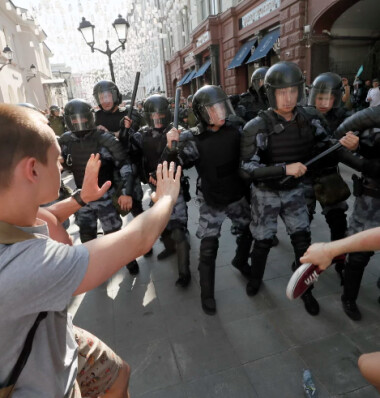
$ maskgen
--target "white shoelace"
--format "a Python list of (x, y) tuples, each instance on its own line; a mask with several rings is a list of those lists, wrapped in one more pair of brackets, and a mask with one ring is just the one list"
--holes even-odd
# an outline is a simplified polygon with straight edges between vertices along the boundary
[(317, 281), (318, 280), (319, 274), (314, 270), (312, 274), (307, 278), (306, 278), (304, 282), (308, 286)]

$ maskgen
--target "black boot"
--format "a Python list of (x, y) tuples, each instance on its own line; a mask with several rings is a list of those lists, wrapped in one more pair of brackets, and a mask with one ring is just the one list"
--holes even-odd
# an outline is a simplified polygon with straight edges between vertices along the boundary
[(319, 310), (320, 310), (318, 302), (314, 297), (312, 294), (311, 289), (308, 289), (301, 297), (302, 301), (303, 299), (304, 305), (306, 310), (309, 314), (314, 316), (319, 314)]
[(251, 255), (251, 274), (248, 282), (246, 288), (246, 292), (248, 296), (253, 296), (257, 294), (261, 284), (262, 279), (264, 274), (267, 257), (272, 246), (273, 239), (266, 239), (262, 240), (255, 240), (253, 248)]
[(139, 266), (136, 260), (133, 260), (133, 261), (127, 264), (126, 267), (131, 275), (137, 275), (139, 272)]
[(245, 234), (238, 235), (236, 240), (237, 246), (235, 256), (232, 261), (232, 265), (240, 271), (245, 277), (249, 278), (251, 273), (251, 268), (248, 263), (248, 260), (252, 243), (252, 236), (248, 230)]
[(348, 255), (344, 273), (344, 288), (342, 297), (341, 297), (343, 309), (347, 316), (353, 320), (357, 321), (361, 319), (362, 317), (361, 313), (357, 307), (356, 302), (360, 288), (360, 286), (365, 267), (373, 254), (373, 252), (355, 252)]
[(214, 296), (215, 278), (215, 270), (217, 253), (219, 244), (218, 238), (205, 238), (201, 240), (200, 249), (199, 267), (201, 294), (201, 298), (202, 308), (205, 313), (209, 315), (214, 315), (216, 312), (216, 304)]
[(151, 248), (148, 252), (144, 254), (144, 257), (151, 257), (153, 253), (153, 248)]
[(170, 231), (166, 229), (162, 232), (161, 236), (165, 249), (157, 255), (157, 260), (161, 260), (165, 259), (176, 252), (176, 244), (174, 240), (172, 239), (171, 235), (171, 231)]
[(191, 281), (190, 264), (190, 254), (189, 256), (190, 246), (188, 240), (188, 232), (181, 229), (173, 230), (172, 236), (176, 242), (177, 259), (178, 263), (178, 269), (179, 277), (176, 282), (176, 286), (187, 287)]
[(311, 243), (311, 235), (309, 231), (300, 231), (290, 235), (291, 243), (292, 244), (295, 256), (295, 260), (292, 264), (292, 271), (295, 271), (301, 264), (299, 259), (302, 257), (310, 245)]
[[(329, 226), (330, 230), (331, 237), (331, 241), (342, 239), (346, 236), (347, 228), (347, 218), (344, 209), (331, 209), (325, 216), (326, 221)], [(341, 280), (341, 285), (343, 285), (343, 273), (345, 261), (345, 254), (337, 257), (333, 259), (332, 263), (335, 264), (335, 269), (339, 276)]]

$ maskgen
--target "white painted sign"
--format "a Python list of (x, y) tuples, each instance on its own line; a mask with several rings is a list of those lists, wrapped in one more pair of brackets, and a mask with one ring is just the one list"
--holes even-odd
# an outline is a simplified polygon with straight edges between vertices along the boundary
[(241, 28), (245, 28), (266, 15), (280, 7), (280, 4), (281, 0), (265, 0), (262, 4), (256, 7), (250, 11), (241, 18)]

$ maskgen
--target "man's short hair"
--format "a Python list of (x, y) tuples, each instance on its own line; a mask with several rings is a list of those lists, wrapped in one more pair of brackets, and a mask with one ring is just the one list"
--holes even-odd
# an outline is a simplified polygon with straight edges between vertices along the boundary
[(43, 164), (47, 164), (47, 158), (48, 150), (56, 138), (50, 127), (48, 126), (48, 122), (44, 116), (35, 110), (8, 104), (0, 104), (0, 190), (9, 187), (13, 177), (13, 171), (18, 163), (26, 157), (33, 157)]
[(379, 79), (378, 78), (374, 78), (372, 81), (372, 83), (375, 82), (379, 82)]

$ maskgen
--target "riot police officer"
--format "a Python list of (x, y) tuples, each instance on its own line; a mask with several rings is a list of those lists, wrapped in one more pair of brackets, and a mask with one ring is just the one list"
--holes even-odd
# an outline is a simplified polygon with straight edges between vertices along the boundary
[[(95, 114), (95, 123), (98, 128), (111, 133), (118, 137), (121, 129), (124, 129), (124, 120), (128, 114), (129, 108), (120, 108), (119, 106), (122, 101), (122, 96), (116, 84), (111, 81), (102, 80), (95, 84), (93, 90), (93, 96), (100, 109)], [(140, 179), (136, 175), (132, 195), (132, 203), (131, 212), (134, 217), (142, 213), (143, 211), (142, 202), (143, 194)], [(137, 131), (140, 127), (142, 119), (137, 110), (133, 109), (132, 112), (132, 127)], [(139, 267), (137, 261), (133, 260), (127, 267), (132, 275), (139, 273)], [(127, 156), (131, 157), (128, 151), (128, 145), (123, 146), (127, 152)], [(124, 216), (126, 212), (119, 212)], [(150, 252), (145, 255), (149, 255), (153, 252)]]
[(228, 120), (229, 115), (234, 114), (233, 108), (227, 96), (219, 86), (206, 85), (195, 93), (193, 99), (193, 110), (199, 122), (198, 127), (179, 134), (178, 130), (172, 129), (168, 134), (168, 147), (167, 152), (170, 156), (170, 149), (173, 141), (179, 141), (179, 152), (176, 159), (184, 169), (195, 165), (198, 173), (197, 188), (198, 200), (200, 204), (199, 225), (196, 235), (201, 241), (200, 247), (199, 268), (201, 291), (201, 304), (205, 313), (211, 315), (216, 313), (216, 303), (214, 295), (216, 256), (218, 251), (221, 226), (226, 217), (230, 218), (238, 230), (236, 255), (231, 263), (244, 274), (249, 275), (248, 257), (252, 239), (249, 229), (250, 216), (249, 205), (246, 198), (247, 188), (243, 181), (238, 175), (239, 169), (240, 132)]
[(59, 106), (55, 105), (53, 105), (49, 107), (50, 113), (48, 117), (50, 127), (54, 130), (54, 132), (57, 136), (61, 136), (66, 130), (63, 116), (60, 115), (60, 110)]
[[(99, 153), (102, 163), (99, 173), (99, 186), (108, 180), (112, 181), (117, 173), (122, 184), (121, 195), (118, 200), (120, 207), (125, 210), (130, 209), (132, 205), (133, 174), (131, 166), (119, 141), (111, 134), (96, 128), (94, 116), (91, 105), (80, 99), (73, 99), (67, 103), (64, 109), (65, 123), (70, 130), (61, 136), (59, 140), (64, 161), (64, 167), (72, 172), (76, 186), (79, 190), (74, 197), (82, 207), (75, 215), (75, 222), (79, 227), (79, 235), (82, 243), (97, 238), (97, 220), (99, 219), (105, 234), (119, 230), (122, 225), (122, 220), (112, 203), (112, 198), (115, 188), (111, 187), (101, 199), (87, 204), (80, 199), (80, 189), (82, 185), (87, 161), (92, 153)], [(137, 273), (135, 269), (129, 269), (131, 273)]]
[[(361, 170), (362, 172), (361, 178), (355, 175), (353, 177), (354, 184), (353, 193), (356, 198), (349, 224), (348, 233), (351, 235), (361, 231), (379, 226), (380, 220), (380, 130), (377, 126), (380, 126), (380, 106), (368, 108), (357, 113), (345, 121), (343, 125), (351, 122), (355, 116), (360, 118), (356, 124), (367, 123), (369, 119), (373, 119), (376, 127), (367, 129), (361, 132), (359, 136), (359, 146), (357, 152), (363, 157)], [(344, 285), (343, 294), (341, 298), (344, 312), (353, 320), (360, 320), (362, 316), (356, 302), (359, 292), (364, 269), (375, 252), (356, 252), (347, 255), (344, 271)], [(338, 132), (337, 138), (340, 138), (342, 134)]]
[[(303, 163), (311, 156), (314, 148), (320, 145), (324, 146), (327, 139), (327, 134), (313, 108), (307, 111), (296, 105), (304, 98), (304, 77), (299, 67), (295, 63), (285, 61), (273, 65), (267, 72), (265, 78), (265, 86), (268, 99), (271, 108), (246, 124), (241, 143), (241, 175), (251, 183), (251, 232), (255, 240), (251, 257), (251, 275), (246, 289), (248, 295), (255, 296), (259, 290), (263, 277), (268, 254), (272, 245), (273, 238), (277, 231), (277, 217), (281, 217), (285, 223), (295, 254), (295, 269), (300, 265), (299, 259), (307, 249), (311, 241), (308, 212), (304, 195), (304, 189), (301, 177), (306, 173), (307, 169)], [(319, 305), (309, 288), (302, 296), (307, 312), (313, 315), (319, 314)], [(294, 177), (289, 185), (281, 185), (280, 181), (285, 175)]]
[[(318, 197), (323, 210), (322, 212), (330, 229), (331, 236), (331, 240), (336, 240), (341, 239), (346, 235), (347, 227), (346, 211), (348, 210), (348, 206), (345, 200), (349, 193), (348, 187), (340, 175), (335, 161), (322, 165), (325, 167), (320, 167), (312, 172), (313, 185), (317, 192)], [(315, 78), (312, 84), (308, 100), (308, 105), (313, 106), (325, 117), (331, 137), (337, 128), (350, 114), (345, 108), (341, 107), (341, 99), (343, 91), (342, 78), (338, 75), (331, 72), (321, 74)], [(348, 132), (341, 142), (351, 150), (356, 150), (359, 139), (352, 132)], [(311, 189), (306, 195), (310, 215), (312, 216), (315, 211), (316, 199), (314, 189)], [(336, 270), (342, 278), (342, 274), (344, 266), (345, 255), (337, 257), (334, 261)]]
[(241, 95), (240, 105), (245, 106), (245, 113), (244, 120), (249, 121), (256, 117), (259, 111), (268, 109), (269, 105), (267, 97), (265, 90), (264, 82), (265, 76), (269, 68), (267, 67), (259, 67), (252, 73), (251, 80), (251, 84), (248, 90), (248, 92)]
[[(118, 133), (123, 124), (122, 122), (124, 118), (128, 114), (129, 108), (127, 107), (123, 109), (118, 108), (122, 101), (122, 96), (116, 84), (111, 81), (102, 80), (95, 84), (93, 90), (93, 96), (100, 109), (95, 114), (95, 123), (98, 128), (108, 131), (118, 136)], [(141, 118), (137, 110), (133, 109), (132, 113), (133, 127), (136, 132), (139, 129), (141, 124)]]
[[(144, 183), (150, 183), (152, 189), (155, 189), (154, 183), (155, 183), (154, 173), (158, 164), (162, 162), (163, 158), (163, 152), (167, 145), (166, 132), (171, 128), (170, 124), (172, 116), (169, 107), (169, 102), (165, 97), (158, 94), (155, 94), (146, 99), (144, 106), (144, 117), (148, 124), (137, 132), (135, 132), (128, 122), (125, 126), (130, 129), (128, 135), (121, 131), (120, 140), (124, 145), (131, 145), (131, 151), (134, 151), (133, 157), (136, 158), (140, 157), (140, 174), (141, 178)], [(186, 287), (190, 283), (191, 277), (189, 265), (190, 265), (189, 252), (190, 247), (189, 243), (187, 225), (188, 218), (187, 207), (184, 194), (184, 189), (182, 188), (178, 198), (168, 225), (161, 235), (161, 239), (165, 248), (157, 257), (161, 261), (176, 252), (179, 276), (176, 282), (176, 286)], [(184, 177), (182, 177), (182, 187), (184, 183)]]

